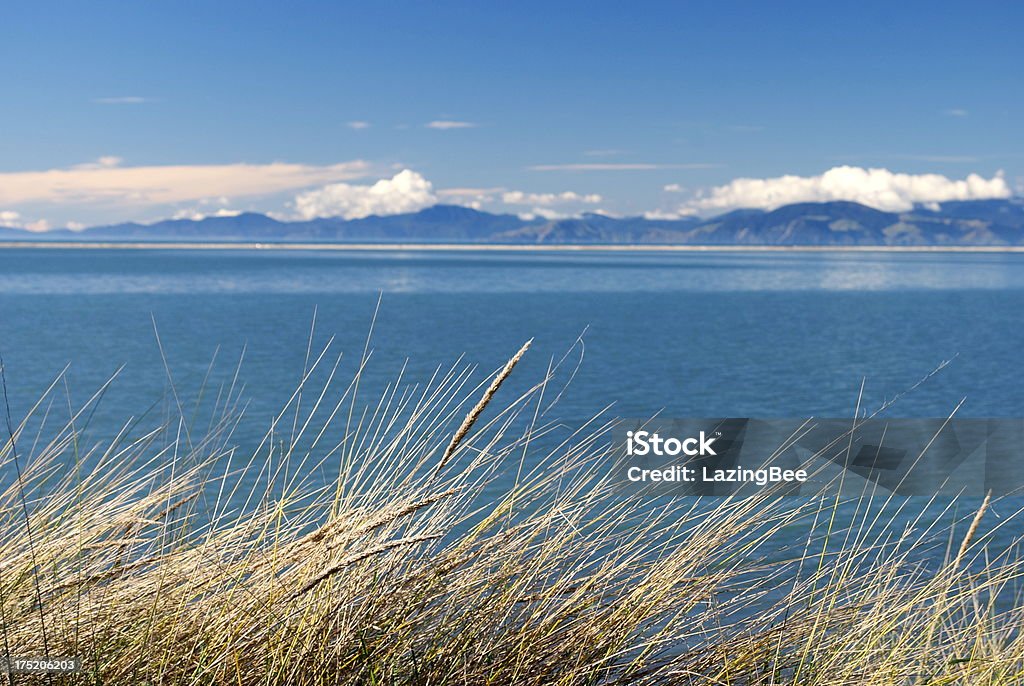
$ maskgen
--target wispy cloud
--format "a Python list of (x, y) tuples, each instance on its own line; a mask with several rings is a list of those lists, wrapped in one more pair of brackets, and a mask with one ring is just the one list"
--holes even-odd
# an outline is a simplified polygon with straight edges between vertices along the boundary
[(587, 172), (592, 171), (644, 171), (664, 169), (710, 169), (722, 166), (718, 164), (704, 163), (672, 164), (648, 163), (572, 163), (568, 164), (550, 164), (534, 165), (527, 168), (532, 171), (540, 171), (544, 172), (553, 171)]
[(438, 130), (448, 130), (474, 128), (478, 125), (473, 122), (453, 120), (435, 120), (423, 125), (427, 128)]
[(951, 108), (943, 111), (943, 114), (950, 117), (960, 118), (964, 118), (969, 116), (968, 110), (961, 108)]
[(471, 207), (475, 209), (486, 209), (499, 212), (514, 212), (523, 217), (531, 218), (541, 216), (549, 218), (575, 216), (584, 211), (594, 211), (588, 207), (603, 202), (603, 196), (595, 193), (579, 193), (574, 191), (552, 192), (532, 192), (495, 187), (493, 188), (450, 188), (437, 191), (436, 195), (445, 202)]
[(93, 99), (93, 103), (107, 105), (133, 105), (157, 102), (157, 98), (130, 95), (128, 96), (99, 97)]
[(474, 187), (456, 187), (438, 190), (438, 196), (456, 198), (464, 196), (469, 197), (493, 197), (508, 190), (500, 186), (498, 187), (486, 187), (482, 188)]
[(70, 169), (79, 170), (109, 169), (120, 166), (123, 162), (123, 158), (116, 156), (110, 155), (108, 156), (102, 156), (93, 161), (74, 165)]
[(559, 204), (576, 203), (594, 204), (602, 202), (602, 196), (598, 194), (581, 194), (571, 191), (559, 193), (529, 193), (521, 191), (509, 191), (502, 194), (502, 200), (505, 204), (550, 206)]
[(221, 208), (212, 212), (208, 212), (195, 209), (182, 209), (175, 212), (170, 218), (177, 220), (180, 219), (188, 219), (194, 221), (198, 221), (212, 217), (232, 217), (240, 215), (242, 212), (238, 210), (234, 210), (225, 208)]
[(361, 120), (356, 120), (345, 123), (348, 127), (354, 130), (364, 130), (370, 128), (371, 124), (367, 121)]
[(122, 166), (119, 158), (109, 156), (90, 163), (57, 169), (0, 173), (0, 205), (9, 207), (27, 203), (76, 204), (98, 204), (134, 207), (196, 201), (205, 198), (223, 196), (232, 198), (266, 195), (322, 184), (364, 177), (370, 172), (370, 163), (360, 160), (322, 166), (276, 162), (265, 164), (240, 163), (215, 165)]
[(654, 210), (643, 212), (643, 218), (651, 220), (677, 220), (681, 218), (695, 216), (699, 213), (694, 209), (683, 206), (674, 210)]
[(457, 187), (438, 190), (436, 195), (444, 202), (469, 207), (475, 209), (483, 209), (487, 205), (494, 203), (501, 193), (505, 192), (507, 188), (501, 187), (478, 188), (468, 187)]

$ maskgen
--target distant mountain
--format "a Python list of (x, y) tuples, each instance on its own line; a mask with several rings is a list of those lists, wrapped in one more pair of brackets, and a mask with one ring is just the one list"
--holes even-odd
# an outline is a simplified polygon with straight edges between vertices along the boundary
[(787, 205), (771, 211), (739, 210), (709, 218), (651, 219), (640, 217), (617, 218), (594, 213), (566, 219), (523, 219), (513, 215), (487, 213), (461, 206), (439, 205), (413, 213), (355, 219), (330, 218), (285, 222), (255, 212), (226, 217), (167, 220), (149, 224), (129, 223), (95, 227), (79, 232), (64, 230), (39, 233), (0, 227), (0, 240), (248, 241), (269, 242), (436, 242), (526, 244), (613, 244), (872, 246), (954, 245), (973, 246), (1024, 245), (1024, 199), (950, 202), (900, 213), (885, 212), (852, 202), (803, 203)]
[(351, 220), (337, 218), (312, 220), (291, 225), (302, 235), (315, 240), (336, 241), (449, 242), (484, 242), (499, 234), (520, 228), (529, 223), (513, 215), (497, 215), (460, 206), (438, 205), (415, 213), (386, 216), (373, 216)]
[(281, 222), (259, 213), (243, 213), (233, 216), (206, 217), (200, 220), (183, 219), (165, 220), (151, 224), (126, 223), (117, 225), (94, 227), (78, 233), (80, 237), (88, 239), (102, 239), (133, 240), (145, 239), (200, 240), (208, 239), (231, 240), (275, 240), (289, 232), (289, 224)]

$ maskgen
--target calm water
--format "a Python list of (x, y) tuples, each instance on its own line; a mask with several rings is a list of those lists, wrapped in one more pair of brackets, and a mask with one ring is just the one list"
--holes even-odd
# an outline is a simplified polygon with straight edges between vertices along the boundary
[(675, 416), (841, 416), (851, 414), (862, 379), (866, 379), (865, 405), (872, 406), (906, 390), (946, 360), (953, 363), (897, 403), (893, 416), (943, 416), (965, 397), (962, 416), (1024, 416), (1024, 255), (925, 254), (631, 253), (499, 253), (0, 250), (0, 341), (15, 411), (23, 410), (67, 363), (72, 397), (83, 400), (122, 364), (127, 366), (95, 421), (120, 421), (161, 396), (165, 377), (153, 329), (155, 320), (173, 373), (186, 390), (197, 383), (218, 346), (222, 360), (235, 361), (246, 346), (244, 372), (253, 417), (268, 416), (287, 396), (301, 372), (313, 310), (317, 308), (317, 345), (331, 337), (354, 361), (362, 350), (379, 293), (384, 295), (373, 338), (368, 388), (392, 379), (407, 357), (412, 380), (459, 356), (490, 370), (531, 337), (537, 339), (522, 376), (538, 376), (552, 356), (560, 357), (584, 330), (585, 361), (560, 406), (565, 417), (584, 417), (614, 401), (620, 416), (645, 416), (660, 410)]
[[(373, 357), (360, 387), (366, 398), (377, 394), (407, 361), (406, 380), (425, 382), (437, 366), (463, 359), (488, 371), (500, 366), (528, 337), (537, 341), (504, 394), (540, 378), (552, 358), (579, 356), (578, 337), (583, 334), (583, 363), (556, 410), (570, 427), (612, 403), (615, 416), (636, 417), (662, 412), (669, 416), (850, 416), (864, 378), (864, 407), (871, 408), (909, 389), (946, 361), (953, 361), (889, 410), (891, 416), (945, 416), (963, 398), (962, 417), (1024, 417), (1024, 255), (793, 253), (499, 253), (25, 250), (0, 249), (0, 350), (5, 358), (13, 413), (19, 418), (65, 365), (72, 404), (81, 403), (123, 364), (124, 370), (91, 419), (88, 437), (102, 443), (130, 417), (167, 402), (166, 375), (154, 332), (154, 321), (181, 397), (194, 396), (216, 349), (223, 381), (245, 348), (241, 377), (250, 406), (236, 438), (243, 448), (254, 446), (301, 376), (313, 312), (317, 311), (314, 349), (335, 336), (335, 349), (346, 352), (349, 374), (362, 352), (379, 295), (384, 294), (372, 337)], [(1005, 544), (1014, 532), (1005, 527), (998, 535)]]

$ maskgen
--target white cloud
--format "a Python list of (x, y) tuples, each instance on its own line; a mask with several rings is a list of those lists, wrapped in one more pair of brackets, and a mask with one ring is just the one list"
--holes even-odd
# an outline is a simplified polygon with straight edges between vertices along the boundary
[(487, 188), (465, 187), (445, 188), (437, 191), (438, 196), (455, 198), (464, 197), (471, 197), (479, 199), (493, 199), (496, 195), (505, 191), (505, 187), (491, 187)]
[(96, 98), (92, 101), (97, 104), (114, 105), (125, 105), (142, 104), (154, 102), (154, 98), (139, 96), (116, 96), (114, 97), (104, 97)]
[(479, 210), (483, 209), (484, 205), (495, 202), (498, 195), (506, 189), (499, 187), (491, 188), (453, 188), (438, 190), (437, 195), (444, 202), (468, 207)]
[(678, 164), (634, 163), (573, 163), (569, 164), (554, 164), (534, 165), (527, 168), (533, 171), (571, 171), (575, 172), (586, 171), (643, 171), (665, 169), (707, 169), (719, 167), (721, 165), (704, 163)]
[(354, 130), (364, 130), (370, 128), (371, 124), (369, 122), (361, 120), (357, 120), (353, 121), (349, 121), (346, 125), (350, 128)]
[(536, 193), (513, 190), (504, 192), (500, 198), (505, 205), (518, 206), (532, 206), (528, 212), (516, 212), (520, 218), (526, 220), (541, 218), (548, 220), (555, 220), (579, 216), (583, 210), (582, 205), (591, 205), (603, 202), (603, 197), (598, 194), (581, 194), (571, 191), (567, 191), (559, 193)]
[(47, 231), (50, 227), (48, 222), (42, 219), (38, 220), (28, 220), (22, 216), (19, 212), (11, 210), (0, 211), (0, 227), (7, 228), (15, 228), (22, 229), (33, 232), (40, 232)]
[(0, 206), (14, 206), (27, 203), (43, 203), (73, 205), (100, 204), (118, 206), (140, 207), (198, 201), (212, 196), (245, 197), (293, 191), (306, 187), (365, 177), (371, 166), (360, 160), (324, 166), (285, 163), (253, 164), (244, 163), (213, 165), (120, 166), (120, 159), (106, 156), (95, 162), (68, 168), (18, 172), (0, 172)]
[[(594, 205), (602, 202), (604, 198), (598, 194), (582, 194), (571, 191), (542, 193), (528, 192), (499, 187), (489, 188), (450, 188), (437, 191), (437, 196), (446, 202), (478, 209), (486, 209), (493, 212), (513, 212), (522, 217), (530, 219), (540, 216), (547, 218), (564, 218), (578, 215), (584, 205)], [(531, 210), (525, 213), (520, 210), (524, 206), (531, 206)]]
[(187, 219), (197, 221), (210, 217), (231, 217), (240, 215), (242, 211), (223, 208), (221, 208), (213, 212), (205, 212), (195, 209), (184, 209), (176, 211), (171, 217), (171, 219), (179, 220), (180, 219)]
[(944, 111), (944, 115), (952, 117), (963, 118), (969, 116), (969, 112), (965, 109), (959, 108), (952, 108)]
[(390, 215), (416, 211), (437, 204), (437, 199), (430, 182), (418, 173), (405, 169), (390, 179), (382, 179), (371, 185), (355, 185), (344, 183), (331, 184), (316, 190), (301, 193), (295, 197), (294, 207), (298, 215), (305, 219), (320, 217), (340, 216), (346, 219), (351, 219), (375, 215)]
[(643, 215), (645, 219), (654, 220), (676, 220), (684, 217), (688, 217), (696, 215), (697, 211), (691, 208), (681, 207), (674, 211), (654, 210), (645, 212)]
[(663, 191), (671, 193), (678, 193), (683, 192), (686, 188), (676, 183), (671, 183), (663, 186)]
[(598, 194), (589, 194), (583, 195), (570, 191), (559, 193), (528, 193), (520, 191), (507, 191), (502, 196), (502, 201), (507, 204), (518, 205), (537, 205), (546, 207), (558, 204), (575, 203), (596, 204), (602, 202), (602, 196)]
[(71, 168), (77, 170), (85, 170), (111, 168), (121, 166), (123, 159), (117, 156), (101, 156), (94, 161), (75, 165)]
[(435, 120), (425, 124), (425, 127), (437, 130), (447, 130), (473, 128), (478, 125), (475, 123), (466, 121), (446, 120)]
[(883, 168), (868, 169), (848, 166), (831, 168), (822, 175), (805, 177), (792, 175), (770, 178), (741, 178), (701, 193), (681, 208), (690, 211), (723, 211), (739, 208), (773, 209), (783, 205), (800, 202), (851, 201), (887, 211), (906, 211), (918, 203), (932, 203), (959, 200), (1010, 197), (1011, 190), (1000, 172), (988, 180), (977, 174), (971, 174), (964, 179), (956, 180), (937, 174), (912, 174), (896, 173)]
[(527, 221), (531, 221), (535, 219), (542, 219), (550, 221), (572, 218), (574, 215), (552, 209), (548, 207), (533, 207), (530, 211), (517, 213), (518, 218)]

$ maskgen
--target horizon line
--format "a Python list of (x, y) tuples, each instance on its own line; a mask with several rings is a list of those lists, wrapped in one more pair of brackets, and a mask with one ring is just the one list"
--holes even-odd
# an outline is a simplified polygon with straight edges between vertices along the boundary
[(381, 243), (256, 242), (194, 241), (185, 242), (157, 241), (0, 241), (0, 250), (51, 249), (124, 250), (214, 250), (259, 251), (267, 250), (298, 251), (370, 252), (374, 251), (471, 252), (477, 251), (542, 252), (820, 252), (965, 253), (1024, 253), (1024, 246), (970, 245), (926, 245), (904, 246), (882, 245), (737, 245), (621, 244), (509, 244), (483, 243)]

